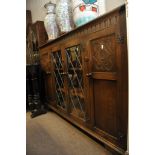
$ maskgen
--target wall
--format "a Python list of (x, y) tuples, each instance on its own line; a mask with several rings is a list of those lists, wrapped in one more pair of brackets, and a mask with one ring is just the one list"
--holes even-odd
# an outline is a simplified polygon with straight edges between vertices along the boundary
[[(31, 10), (32, 16), (32, 21), (34, 22), (38, 20), (42, 20), (43, 22), (45, 15), (46, 17), (46, 9), (44, 7), (45, 3), (49, 2), (50, 0), (30, 0), (26, 0), (26, 8), (27, 10)], [(113, 8), (117, 7), (125, 2), (125, 0), (99, 0), (100, 8), (99, 7), (100, 13), (99, 15), (101, 15), (108, 11), (112, 10)], [(51, 2), (56, 3), (56, 0), (51, 0), (51, 1)]]
[(26, 0), (26, 8), (27, 10), (31, 10), (32, 17), (32, 21), (34, 22), (38, 20), (39, 20), (43, 21), (46, 15), (46, 9), (44, 7), (45, 4), (50, 1), (54, 3), (56, 3), (56, 0)]
[(106, 0), (99, 0), (98, 3), (100, 7), (99, 8), (99, 15), (101, 15), (105, 13), (106, 11), (106, 7), (105, 3), (106, 5)]
[(127, 1), (125, 0), (105, 0), (106, 2), (105, 1), (106, 5), (106, 12), (107, 12), (125, 3)]

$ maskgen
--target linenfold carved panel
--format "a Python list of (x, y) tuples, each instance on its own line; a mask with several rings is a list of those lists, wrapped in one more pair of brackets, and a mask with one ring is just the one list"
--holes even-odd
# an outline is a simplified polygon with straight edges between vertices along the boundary
[(92, 48), (92, 70), (96, 72), (97, 71), (101, 72), (99, 71), (105, 72), (114, 71), (115, 69), (115, 42), (114, 38), (115, 40), (115, 35), (112, 35), (108, 36), (94, 40), (91, 42)]

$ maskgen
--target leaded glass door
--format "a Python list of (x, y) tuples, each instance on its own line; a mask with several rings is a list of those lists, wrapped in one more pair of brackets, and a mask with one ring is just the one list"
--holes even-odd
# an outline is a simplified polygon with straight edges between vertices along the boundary
[(67, 94), (64, 82), (65, 78), (64, 80), (64, 75), (66, 75), (64, 71), (64, 65), (62, 59), (61, 51), (59, 50), (60, 51), (53, 52), (51, 53), (51, 57), (54, 69), (53, 67), (53, 72), (54, 76), (53, 74), (55, 80), (55, 84), (56, 96), (56, 103), (57, 107), (62, 109), (66, 111), (67, 110), (66, 105), (66, 92)]
[(85, 106), (84, 89), (83, 74), (82, 57), (81, 52), (80, 45), (76, 45), (78, 46), (73, 46), (65, 49), (65, 51), (67, 59), (67, 64), (68, 82), (68, 93), (70, 109), (70, 114), (83, 120), (85, 120)]

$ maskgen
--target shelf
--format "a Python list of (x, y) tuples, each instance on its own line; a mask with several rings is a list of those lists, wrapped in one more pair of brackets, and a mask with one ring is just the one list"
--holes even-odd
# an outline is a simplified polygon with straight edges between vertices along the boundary
[(64, 88), (58, 88), (57, 91), (60, 91), (66, 94), (66, 92)]
[(74, 29), (64, 34), (59, 36), (55, 39), (51, 40), (49, 40), (45, 43), (38, 47), (41, 49), (57, 41), (70, 35), (77, 32), (82, 30), (83, 29), (84, 29), (90, 25), (92, 25), (98, 21), (105, 19), (108, 15), (113, 13), (114, 12), (118, 11), (119, 10), (124, 10), (125, 8), (125, 4), (123, 4), (117, 7), (112, 10), (111, 10), (100, 16), (99, 16), (96, 18), (78, 27), (77, 27)]
[(54, 70), (58, 71), (59, 70), (63, 70), (63, 68), (57, 68), (59, 69), (55, 68)]
[(72, 110), (71, 114), (78, 117), (83, 118), (84, 118), (84, 113), (79, 109), (72, 109)]
[(75, 71), (79, 70), (77, 71), (82, 71), (82, 68), (73, 68), (75, 69), (71, 68), (69, 68), (67, 69), (72, 71), (77, 70)]
[(84, 99), (84, 96), (80, 88), (76, 88), (74, 89), (70, 89), (70, 94), (73, 96), (77, 96), (81, 98), (82, 99)]
[[(65, 105), (59, 106), (61, 105), (57, 105), (57, 107), (62, 108), (60, 109), (65, 110), (66, 109)], [(64, 104), (64, 103), (63, 102), (63, 104)]]

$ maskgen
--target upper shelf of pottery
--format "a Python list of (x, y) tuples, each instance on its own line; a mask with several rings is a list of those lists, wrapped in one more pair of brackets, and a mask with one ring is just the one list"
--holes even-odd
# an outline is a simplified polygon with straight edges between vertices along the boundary
[(57, 0), (57, 3), (55, 4), (50, 2), (46, 3), (44, 7), (47, 9), (47, 14), (44, 21), (45, 28), (46, 30), (48, 35), (48, 39), (51, 40), (55, 39), (61, 35), (70, 31), (77, 27), (78, 27), (94, 19), (99, 16), (99, 0)]

